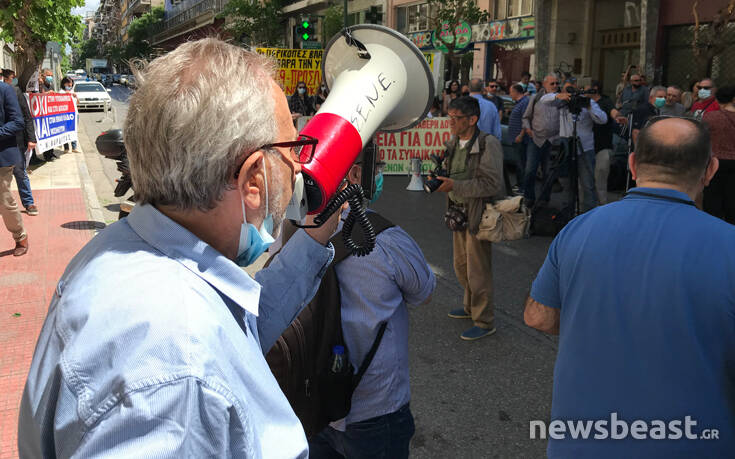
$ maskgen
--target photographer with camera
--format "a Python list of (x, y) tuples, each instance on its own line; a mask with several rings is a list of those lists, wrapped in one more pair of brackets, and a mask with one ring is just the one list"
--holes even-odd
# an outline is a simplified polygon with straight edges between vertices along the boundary
[(477, 123), (481, 113), (478, 101), (471, 97), (460, 97), (450, 102), (448, 111), (452, 136), (445, 144), (446, 148), (445, 160), (446, 176), (436, 177), (441, 183), (435, 191), (448, 193), (448, 209), (445, 220), (449, 229), (453, 231), (453, 254), (455, 273), (465, 292), (463, 307), (454, 309), (447, 314), (453, 318), (472, 319), (474, 325), (461, 334), (462, 340), (475, 340), (495, 333), (492, 294), (491, 243), (476, 238), (485, 203), (504, 197), (503, 164), (503, 151), (499, 139), (478, 130)]
[[(580, 209), (582, 213), (594, 208), (598, 202), (595, 186), (595, 149), (593, 128), (595, 124), (604, 125), (608, 120), (608, 116), (589, 95), (588, 91), (579, 91), (575, 78), (570, 78), (565, 81), (562, 92), (556, 98), (565, 102), (560, 108), (560, 136), (565, 152), (564, 164), (571, 175), (576, 172), (567, 167), (573, 162), (572, 154), (576, 154), (577, 176), (583, 192)], [(572, 206), (574, 202), (573, 197), (577, 190), (573, 186), (564, 186), (569, 191), (570, 203)], [(576, 118), (576, 139), (574, 128)]]
[(594, 124), (593, 128), (595, 157), (595, 179), (598, 201), (600, 205), (607, 203), (607, 187), (610, 165), (610, 159), (613, 149), (613, 132), (615, 128), (615, 120), (620, 113), (614, 107), (614, 103), (612, 99), (602, 93), (602, 83), (594, 79), (590, 85), (585, 88), (591, 100), (597, 103), (601, 110), (606, 114), (608, 119), (605, 124)]

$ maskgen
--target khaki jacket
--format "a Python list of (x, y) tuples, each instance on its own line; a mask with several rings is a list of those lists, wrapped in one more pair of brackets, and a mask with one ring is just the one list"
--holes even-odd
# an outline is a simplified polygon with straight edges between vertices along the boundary
[[(500, 141), (495, 137), (480, 131), (478, 137), (468, 155), (468, 173), (471, 178), (466, 180), (455, 180), (453, 191), (459, 196), (466, 199), (465, 208), (468, 220), (468, 229), (471, 234), (477, 234), (485, 204), (505, 197), (503, 173), (503, 150)], [(444, 143), (447, 150), (445, 164), (450, 174), (451, 158), (457, 148), (459, 139), (454, 136)]]

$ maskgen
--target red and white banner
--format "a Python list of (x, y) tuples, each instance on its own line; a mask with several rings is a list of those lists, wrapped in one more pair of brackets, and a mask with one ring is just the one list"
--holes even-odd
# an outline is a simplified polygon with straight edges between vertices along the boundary
[(377, 132), (374, 137), (379, 150), (379, 160), (387, 162), (383, 174), (390, 175), (405, 175), (410, 172), (410, 158), (422, 158), (422, 174), (426, 174), (435, 167), (430, 158), (431, 154), (442, 155), (445, 150), (444, 143), (452, 137), (449, 126), (449, 118), (427, 118), (414, 128), (405, 131), (394, 133)]
[(76, 101), (72, 94), (66, 93), (31, 93), (26, 95), (34, 125), (37, 139), (36, 152), (43, 152), (68, 143), (78, 140), (77, 131), (77, 112)]

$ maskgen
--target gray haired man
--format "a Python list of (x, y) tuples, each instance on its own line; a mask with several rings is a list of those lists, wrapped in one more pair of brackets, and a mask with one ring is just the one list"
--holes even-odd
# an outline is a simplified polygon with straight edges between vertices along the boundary
[[(19, 452), (21, 457), (131, 457), (306, 457), (308, 449), (303, 429), (273, 377), (263, 355), (313, 295), (334, 252), (325, 245), (336, 228), (338, 214), (321, 228), (298, 231), (266, 270), (261, 270), (253, 281), (241, 268), (261, 254), (278, 234), (302, 162), (312, 151), (305, 142), (298, 159), (289, 145), (297, 139), (283, 91), (275, 84), (271, 60), (212, 38), (190, 42), (153, 61), (137, 79), (140, 85), (131, 99), (124, 132), (138, 204), (130, 215), (99, 234), (72, 260), (58, 284), (36, 347), (22, 400), (19, 424)], [(244, 75), (232, 83), (233, 73)], [(120, 292), (121, 283), (131, 288)]]

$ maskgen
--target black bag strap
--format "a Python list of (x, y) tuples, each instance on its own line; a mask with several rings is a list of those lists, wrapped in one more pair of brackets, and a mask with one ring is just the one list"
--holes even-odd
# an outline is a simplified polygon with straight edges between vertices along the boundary
[[(330, 241), (333, 245), (335, 250), (335, 255), (332, 264), (335, 265), (348, 257), (352, 252), (345, 246), (341, 230), (331, 238)], [(379, 214), (374, 212), (368, 212), (367, 215), (369, 221), (374, 229), (376, 236), (384, 230), (394, 226), (394, 224)], [(356, 226), (353, 227), (352, 236), (353, 241), (359, 245), (365, 244), (364, 235)]]
[(377, 335), (368, 353), (362, 363), (358, 371), (355, 375), (353, 379), (353, 387), (357, 387), (368, 368), (373, 359), (382, 340), (382, 338), (387, 327), (387, 322), (382, 322), (379, 327)]

